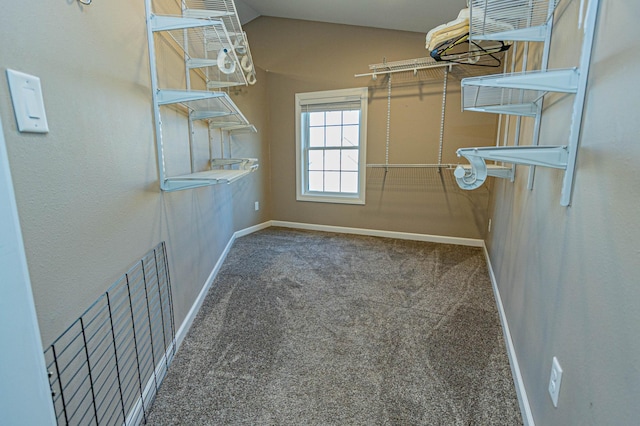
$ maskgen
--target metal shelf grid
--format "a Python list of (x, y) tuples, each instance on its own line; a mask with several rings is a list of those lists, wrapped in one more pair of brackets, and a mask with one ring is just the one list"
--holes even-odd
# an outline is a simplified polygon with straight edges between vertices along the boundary
[(241, 114), (239, 110), (225, 92), (218, 92), (215, 97), (197, 100), (182, 102), (180, 103), (191, 111), (191, 119), (198, 120), (207, 119), (212, 120), (221, 117), (227, 117)]
[(464, 110), (494, 113), (503, 113), (522, 116), (535, 117), (537, 113), (537, 101), (543, 97), (544, 92), (540, 91), (507, 88), (476, 86), (471, 85), (464, 87), (462, 101)]
[(546, 32), (546, 26), (553, 13), (559, 0), (470, 0), (470, 39), (478, 40), (544, 41)]
[[(189, 22), (193, 22), (193, 19), (180, 17), (170, 17), (177, 23), (184, 21), (184, 27), (164, 31), (184, 52), (188, 68), (194, 69), (199, 68), (204, 75), (208, 88), (220, 88), (248, 84), (232, 41), (222, 20), (214, 19), (200, 19), (206, 26), (189, 27)], [(226, 51), (230, 61), (235, 64), (233, 72), (227, 73), (220, 70), (217, 59), (221, 48)], [(166, 15), (161, 18), (170, 18)]]
[(183, 14), (185, 17), (202, 18), (213, 18), (222, 20), (228, 31), (234, 36), (242, 36), (242, 27), (233, 0), (183, 0)]
[(207, 120), (211, 128), (228, 128), (232, 130), (248, 128), (252, 128), (248, 121), (228, 95), (226, 92), (189, 91), (167, 90), (160, 90), (158, 93), (159, 102), (161, 105), (176, 104), (180, 104), (189, 111), (189, 116), (191, 120)]
[(170, 191), (188, 189), (219, 184), (229, 184), (244, 177), (258, 169), (258, 160), (253, 158), (225, 158), (221, 159), (211, 159), (211, 166), (217, 169), (204, 171), (172, 177), (166, 180), (165, 185), (165, 190)]
[(538, 101), (542, 99), (547, 92), (576, 93), (579, 76), (578, 69), (563, 69), (565, 70), (533, 71), (466, 78), (461, 81), (462, 91), (462, 108), (466, 110), (534, 117), (539, 114)]
[(146, 414), (175, 354), (175, 328), (166, 247), (163, 241), (148, 253), (100, 297), (60, 336), (45, 351), (45, 355), (54, 406), (58, 424), (81, 425), (116, 424), (137, 424), (146, 419)]
[(253, 65), (253, 61), (246, 36), (242, 28), (235, 5), (234, 0), (183, 0), (183, 13), (184, 17), (213, 18), (218, 19), (222, 21), (238, 54), (242, 57), (247, 56), (245, 73), (251, 74), (251, 78), (245, 77), (249, 80), (255, 78), (255, 70)]

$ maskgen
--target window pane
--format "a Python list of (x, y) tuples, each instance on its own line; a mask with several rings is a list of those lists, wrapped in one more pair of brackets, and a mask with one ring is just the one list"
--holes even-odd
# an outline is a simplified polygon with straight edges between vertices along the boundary
[(359, 146), (359, 127), (360, 126), (356, 125), (343, 126), (343, 146)]
[(325, 123), (324, 116), (324, 112), (313, 112), (309, 113), (309, 122), (310, 126), (323, 126)]
[(324, 147), (324, 127), (311, 127), (309, 130), (309, 147)]
[(358, 172), (341, 172), (341, 192), (346, 193), (358, 193)]
[(311, 171), (313, 172), (309, 172), (309, 181), (308, 183), (309, 189), (307, 190), (312, 191), (318, 191), (322, 192), (324, 190), (323, 185), (323, 172), (317, 171)]
[(365, 204), (365, 189), (362, 185), (366, 166), (360, 158), (366, 146), (366, 128), (360, 128), (367, 120), (367, 102), (368, 92), (367, 88), (348, 89), (296, 94), (296, 110), (301, 112), (295, 117), (296, 127), (299, 131), (296, 135), (296, 170), (301, 172), (296, 178), (296, 201), (306, 201), (357, 204)]
[(345, 171), (358, 171), (359, 157), (359, 150), (341, 150), (341, 169)]
[(309, 150), (308, 153), (308, 169), (311, 170), (320, 171), (324, 169), (323, 152), (322, 150)]
[(343, 114), (343, 124), (359, 124), (359, 120), (360, 112), (359, 110), (354, 110), (350, 111), (344, 111)]
[(326, 147), (332, 146), (337, 147), (341, 146), (341, 134), (342, 126), (335, 126), (331, 127), (326, 127)]
[(340, 150), (325, 150), (325, 170), (340, 171)]
[(341, 125), (342, 123), (342, 111), (327, 111), (326, 114), (326, 124), (329, 125)]
[(340, 172), (325, 172), (325, 192), (340, 192)]

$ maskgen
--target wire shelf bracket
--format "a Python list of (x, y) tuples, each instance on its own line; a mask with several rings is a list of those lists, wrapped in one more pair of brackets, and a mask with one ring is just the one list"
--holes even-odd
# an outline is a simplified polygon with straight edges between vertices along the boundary
[(509, 146), (504, 147), (462, 148), (457, 150), (458, 157), (464, 157), (470, 162), (469, 166), (458, 165), (454, 173), (458, 184), (462, 189), (469, 190), (477, 189), (484, 183), (487, 177), (491, 176), (508, 179), (513, 179), (513, 172), (512, 168), (490, 165), (486, 165), (486, 160), (490, 160), (519, 165), (541, 166), (559, 169), (566, 169), (568, 164), (568, 150), (566, 146)]

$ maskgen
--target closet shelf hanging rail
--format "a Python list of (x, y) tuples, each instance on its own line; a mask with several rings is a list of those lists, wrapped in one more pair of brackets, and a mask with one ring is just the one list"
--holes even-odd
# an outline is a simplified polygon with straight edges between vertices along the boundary
[(430, 168), (449, 169), (453, 169), (458, 165), (454, 164), (446, 164), (441, 164), (367, 164), (367, 168)]
[(510, 172), (489, 167), (485, 161), (490, 160), (520, 165), (539, 166), (561, 169), (567, 169), (569, 154), (566, 146), (508, 146), (502, 147), (462, 148), (457, 150), (458, 157), (464, 157), (469, 161), (470, 166), (457, 166), (454, 174), (458, 184), (462, 189), (471, 190), (479, 188), (485, 181), (488, 176), (512, 179), (513, 175), (509, 167)]
[(414, 72), (415, 75), (420, 70), (433, 69), (447, 67), (451, 67), (456, 65), (460, 65), (460, 63), (448, 62), (440, 62), (436, 61), (432, 58), (421, 58), (390, 62), (385, 62), (377, 64), (370, 64), (369, 69), (373, 72), (353, 75), (355, 78), (371, 76), (375, 77), (379, 75), (383, 75), (404, 72)]

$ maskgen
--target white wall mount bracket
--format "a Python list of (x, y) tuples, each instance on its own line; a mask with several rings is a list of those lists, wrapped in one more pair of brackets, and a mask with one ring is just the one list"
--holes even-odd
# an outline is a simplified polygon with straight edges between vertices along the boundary
[(511, 179), (513, 178), (512, 168), (496, 168), (486, 164), (485, 160), (490, 160), (520, 165), (539, 166), (561, 169), (567, 169), (569, 154), (566, 146), (508, 146), (506, 147), (464, 148), (456, 150), (458, 157), (464, 157), (470, 162), (470, 167), (458, 166), (454, 172), (458, 184), (462, 189), (469, 190), (476, 189), (482, 185), (488, 176)]

